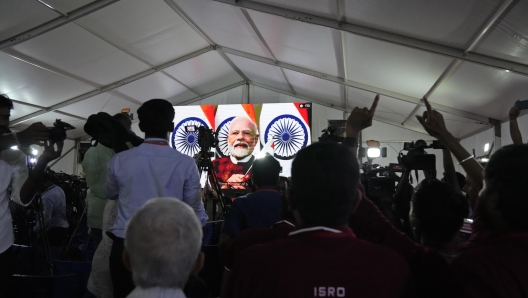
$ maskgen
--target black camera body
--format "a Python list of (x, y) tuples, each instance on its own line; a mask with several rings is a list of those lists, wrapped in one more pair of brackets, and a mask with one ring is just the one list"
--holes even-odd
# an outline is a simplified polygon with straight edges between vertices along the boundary
[(62, 142), (66, 139), (67, 135), (66, 136), (66, 131), (75, 129), (75, 127), (58, 119), (56, 119), (56, 120), (53, 124), (54, 127), (48, 127), (48, 130), (50, 134), (50, 138), (49, 138), (53, 143)]
[(200, 126), (199, 128), (198, 126), (198, 144), (200, 147), (202, 152), (209, 152), (211, 148), (213, 148), (217, 146), (218, 142), (216, 135), (216, 133), (211, 129), (209, 129), (204, 126)]
[(368, 179), (368, 185), (367, 194), (370, 196), (374, 196), (378, 197), (387, 196), (391, 197), (395, 194), (396, 190), (396, 182), (393, 178), (387, 177), (374, 177)]
[(322, 131), (323, 134), (317, 139), (321, 142), (326, 142), (341, 143), (344, 141), (344, 137), (341, 137), (337, 135), (337, 128), (332, 124)]
[(415, 142), (405, 142), (403, 150), (415, 152), (412, 158), (407, 155), (399, 154), (398, 159), (399, 163), (403, 165), (406, 168), (413, 170), (436, 170), (436, 158), (434, 154), (428, 154), (424, 149), (447, 149), (442, 143), (438, 141), (434, 141), (429, 146), (424, 140), (418, 140)]

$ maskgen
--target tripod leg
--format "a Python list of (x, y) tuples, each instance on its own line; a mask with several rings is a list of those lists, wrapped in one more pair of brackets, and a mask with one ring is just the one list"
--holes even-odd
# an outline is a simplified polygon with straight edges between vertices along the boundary
[(45, 251), (46, 259), (50, 272), (50, 273), (53, 277), (54, 273), (53, 270), (53, 266), (49, 244), (46, 228), (44, 224), (43, 212), (40, 206), (41, 197), (39, 197), (39, 206), (37, 210), (37, 215), (40, 227), (40, 231)]

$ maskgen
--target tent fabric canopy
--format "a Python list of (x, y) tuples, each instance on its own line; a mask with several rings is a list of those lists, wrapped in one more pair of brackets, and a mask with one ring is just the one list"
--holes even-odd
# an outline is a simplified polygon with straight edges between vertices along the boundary
[[(428, 96), (436, 109), (443, 113), (448, 127), (457, 138), (463, 139), (490, 128), (492, 123), (507, 120), (508, 111), (515, 101), (527, 99), (528, 67), (528, 20), (524, 17), (528, 11), (528, 3), (522, 1), (476, 0), (393, 1), (389, 0), (360, 1), (356, 0), (100, 0), (5, 0), (0, 2), (0, 92), (17, 101), (11, 117), (13, 129), (20, 130), (39, 120), (48, 126), (57, 118), (78, 127), (67, 134), (70, 139), (86, 138), (82, 128), (88, 115), (102, 111), (112, 114), (129, 107), (134, 114), (141, 104), (150, 98), (166, 98), (175, 105), (209, 103), (310, 101), (332, 109), (336, 113), (314, 112), (315, 134), (330, 119), (341, 119), (356, 106), (370, 106), (376, 93), (382, 94), (375, 120), (422, 135), (423, 129), (413, 116), (424, 112), (420, 98)], [(400, 128), (398, 135), (387, 136), (389, 140), (410, 138)]]

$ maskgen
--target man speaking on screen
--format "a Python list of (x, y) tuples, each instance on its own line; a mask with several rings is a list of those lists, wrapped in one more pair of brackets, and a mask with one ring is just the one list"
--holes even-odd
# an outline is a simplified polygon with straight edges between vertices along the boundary
[(258, 142), (259, 136), (256, 124), (248, 118), (243, 116), (237, 116), (231, 121), (227, 138), (229, 152), (229, 156), (218, 158), (213, 161), (214, 168), (220, 185), (222, 189), (247, 189), (247, 182), (250, 178), (250, 170), (255, 158), (253, 154), (254, 149)]

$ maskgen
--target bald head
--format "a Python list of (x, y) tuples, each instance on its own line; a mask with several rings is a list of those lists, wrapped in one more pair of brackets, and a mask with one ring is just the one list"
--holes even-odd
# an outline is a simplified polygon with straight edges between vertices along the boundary
[(238, 159), (242, 159), (252, 154), (257, 143), (259, 135), (257, 131), (257, 127), (255, 123), (248, 118), (243, 116), (238, 116), (233, 119), (230, 124), (229, 129), (229, 134), (227, 139), (228, 143), (228, 147), (231, 155)]

